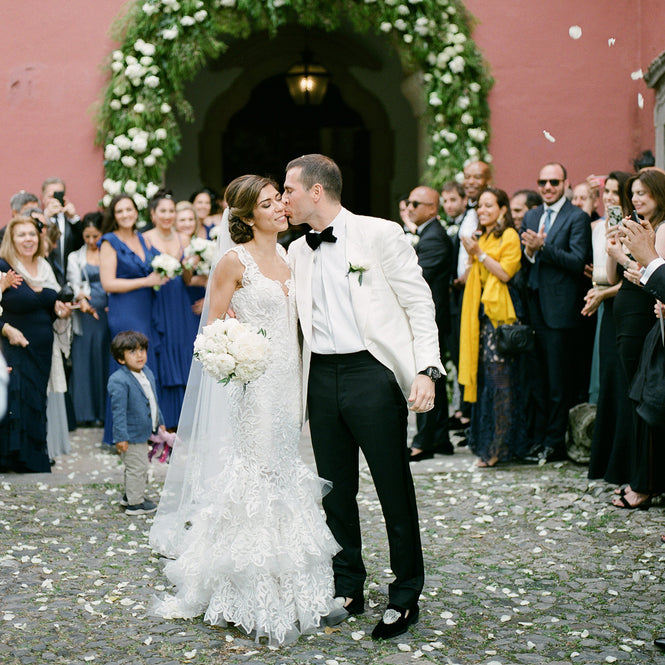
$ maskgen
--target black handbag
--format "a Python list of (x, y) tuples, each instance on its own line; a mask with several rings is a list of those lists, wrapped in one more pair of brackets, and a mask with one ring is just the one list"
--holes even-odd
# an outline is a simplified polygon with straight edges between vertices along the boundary
[(514, 323), (515, 324), (502, 324), (497, 327), (496, 332), (497, 350), (502, 355), (514, 355), (533, 350), (535, 342), (535, 331), (530, 325)]

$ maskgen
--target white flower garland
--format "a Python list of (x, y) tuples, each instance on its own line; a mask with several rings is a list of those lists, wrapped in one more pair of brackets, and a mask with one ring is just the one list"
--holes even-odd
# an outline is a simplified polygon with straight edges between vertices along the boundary
[(481, 55), (470, 37), (469, 20), (462, 6), (455, 0), (348, 0), (344, 16), (336, 3), (321, 0), (137, 0), (117, 26), (121, 46), (110, 55), (110, 79), (99, 113), (98, 142), (104, 146), (105, 172), (103, 203), (107, 206), (113, 195), (124, 191), (133, 195), (142, 210), (161, 183), (166, 166), (173, 161), (180, 148), (180, 135), (173, 108), (190, 120), (193, 112), (183, 95), (184, 84), (211, 58), (226, 48), (225, 37), (231, 33), (235, 38), (248, 36), (251, 32), (268, 29), (273, 33), (290, 21), (336, 29), (346, 19), (360, 32), (376, 29), (390, 38), (408, 69), (421, 71), (428, 114), (429, 151), (426, 161), (430, 183), (436, 186), (451, 178), (459, 178), (466, 162), (481, 159), (492, 161), (487, 149), (489, 138), (489, 110), (486, 98), (492, 83)]

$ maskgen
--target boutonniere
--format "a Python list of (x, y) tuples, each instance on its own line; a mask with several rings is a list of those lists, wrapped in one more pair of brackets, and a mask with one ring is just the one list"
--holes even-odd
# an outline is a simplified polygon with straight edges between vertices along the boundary
[(414, 247), (418, 244), (420, 240), (420, 236), (416, 233), (407, 232), (406, 234), (407, 238), (412, 246), (413, 247)]
[(347, 272), (347, 276), (353, 273), (357, 273), (358, 277), (358, 282), (361, 287), (364, 273), (370, 268), (365, 265), (359, 264), (355, 264), (349, 263), (349, 267)]

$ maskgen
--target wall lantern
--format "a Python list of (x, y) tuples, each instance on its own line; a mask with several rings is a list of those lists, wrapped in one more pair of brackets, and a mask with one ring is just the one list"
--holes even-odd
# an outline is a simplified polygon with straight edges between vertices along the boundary
[(330, 75), (324, 67), (313, 62), (313, 53), (307, 48), (301, 53), (301, 61), (290, 68), (285, 76), (291, 97), (298, 106), (308, 105), (317, 105), (321, 103), (326, 93)]

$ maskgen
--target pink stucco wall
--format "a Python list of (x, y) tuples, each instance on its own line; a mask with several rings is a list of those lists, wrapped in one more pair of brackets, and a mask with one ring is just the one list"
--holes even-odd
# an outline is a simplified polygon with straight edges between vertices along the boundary
[[(627, 168), (639, 150), (653, 147), (653, 91), (629, 76), (631, 72), (647, 66), (664, 48), (665, 3), (661, 0), (560, 0), (548, 3), (529, 0), (467, 0), (466, 5), (477, 20), (474, 36), (491, 67), (496, 83), (491, 96), (493, 135), (491, 148), (494, 158), (496, 183), (509, 190), (533, 184), (539, 164), (554, 158), (567, 164), (573, 181), (581, 180), (588, 172), (604, 173), (613, 168)], [(101, 193), (102, 151), (94, 145), (94, 107), (105, 79), (100, 67), (113, 45), (109, 36), (110, 25), (125, 3), (121, 0), (24, 0), (4, 3), (0, 34), (0, 80), (3, 86), (0, 108), (0, 153), (3, 157), (0, 189), (0, 224), (7, 220), (9, 196), (22, 187), (37, 192), (44, 177), (58, 174), (67, 181), (69, 194), (81, 213), (94, 208)], [(582, 38), (575, 41), (568, 36), (568, 27), (575, 24), (582, 27)], [(637, 108), (637, 92), (644, 94), (644, 109)], [(557, 138), (554, 144), (544, 139), (543, 129)], [(606, 42), (611, 36), (617, 40), (612, 48)]]

